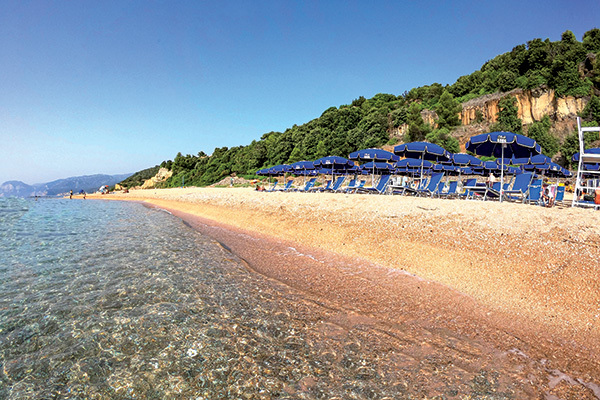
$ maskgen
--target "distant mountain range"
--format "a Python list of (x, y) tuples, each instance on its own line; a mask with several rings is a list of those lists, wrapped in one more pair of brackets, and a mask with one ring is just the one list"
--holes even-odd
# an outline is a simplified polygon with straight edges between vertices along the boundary
[(132, 175), (130, 172), (129, 174), (109, 175), (101, 174), (73, 177), (56, 180), (51, 182), (31, 185), (26, 184), (20, 181), (8, 181), (0, 185), (0, 197), (19, 197), (42, 196), (55, 196), (69, 193), (72, 189), (75, 194), (82, 190), (88, 193), (95, 192), (101, 186), (105, 185), (112, 186)]

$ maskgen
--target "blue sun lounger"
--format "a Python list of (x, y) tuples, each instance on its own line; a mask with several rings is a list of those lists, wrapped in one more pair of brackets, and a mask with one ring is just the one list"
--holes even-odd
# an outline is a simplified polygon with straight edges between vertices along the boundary
[(424, 195), (432, 197), (436, 192), (438, 189), (441, 182), (441, 180), (444, 174), (442, 173), (436, 173), (432, 174), (428, 184), (424, 189), (417, 190), (417, 195)]
[(369, 187), (357, 188), (358, 193), (376, 193), (381, 194), (385, 193), (391, 177), (391, 175), (382, 175), (378, 183), (375, 187)]
[(560, 203), (562, 205), (564, 198), (565, 190), (565, 186), (558, 186), (556, 192), (556, 198), (555, 196), (554, 204)]
[(264, 191), (269, 192), (270, 192), (274, 191), (278, 183), (278, 181), (275, 181), (272, 187)]
[(321, 191), (325, 191), (330, 189), (332, 180), (327, 180), (324, 187), (313, 187), (309, 190), (312, 192)]
[(345, 176), (341, 176), (337, 178), (333, 185), (330, 189), (323, 189), (323, 191), (328, 191), (335, 192), (339, 190), (345, 179)]
[(314, 185), (316, 181), (316, 178), (312, 177), (309, 181), (307, 181), (304, 188), (298, 189), (297, 190), (297, 191), (304, 192), (308, 192)]
[(515, 201), (519, 200), (523, 202), (527, 196), (528, 191), (533, 177), (533, 173), (521, 173), (516, 176), (512, 188), (509, 190), (505, 189), (503, 193), (506, 199)]
[(530, 184), (526, 198), (527, 199), (523, 200), (529, 204), (534, 204), (539, 205), (540, 203), (542, 187), (542, 180), (538, 179), (536, 180), (535, 180)]
[(422, 179), (424, 180), (421, 180), (417, 188), (415, 188), (411, 186), (404, 186), (400, 188), (395, 188), (392, 193), (393, 194), (411, 195), (415, 195), (420, 191), (426, 188), (428, 184), (429, 181), (426, 179)]
[(355, 181), (353, 185), (352, 186), (352, 182), (345, 188), (340, 191), (342, 191), (346, 193), (355, 193), (358, 189), (362, 189), (364, 186), (366, 182), (365, 180), (361, 180), (358, 184), (356, 184), (356, 180), (353, 181)]
[(468, 178), (463, 187), (464, 192), (460, 193), (458, 193), (458, 197), (467, 199), (471, 197), (472, 195), (468, 188), (471, 187), (476, 186), (477, 182), (478, 181), (474, 178)]
[(442, 192), (440, 191), (437, 195), (441, 198), (449, 198), (458, 196), (456, 191), (458, 186), (458, 181), (451, 181), (449, 184), (449, 188), (447, 192)]
[(293, 179), (287, 181), (285, 186), (281, 189), (276, 190), (278, 191), (289, 191), (293, 183)]

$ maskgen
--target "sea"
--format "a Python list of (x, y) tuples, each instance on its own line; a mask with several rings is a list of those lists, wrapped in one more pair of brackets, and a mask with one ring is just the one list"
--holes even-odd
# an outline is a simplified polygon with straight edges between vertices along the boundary
[[(536, 385), (547, 385), (546, 375), (529, 367), (533, 360), (502, 362), (492, 366), (480, 345), (446, 332), (402, 332), (402, 327), (389, 331), (357, 322), (351, 330), (325, 321), (338, 312), (306, 295), (259, 274), (222, 244), (204, 235), (168, 212), (129, 202), (89, 200), (0, 198), (0, 399), (304, 399), (523, 398), (540, 395)], [(518, 354), (500, 354), (496, 360), (514, 359)]]

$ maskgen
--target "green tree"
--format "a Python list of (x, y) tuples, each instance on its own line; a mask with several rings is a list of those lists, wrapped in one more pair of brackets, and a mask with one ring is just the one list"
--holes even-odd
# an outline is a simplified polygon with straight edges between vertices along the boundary
[(449, 152), (456, 153), (460, 152), (460, 148), (459, 141), (454, 137), (449, 134), (449, 130), (446, 128), (439, 128), (441, 129), (436, 129), (426, 135), (426, 140), (432, 143), (437, 144), (449, 151)]
[(584, 48), (587, 52), (591, 52), (595, 53), (600, 52), (600, 29), (594, 28), (584, 33), (582, 41)]
[(440, 97), (436, 111), (438, 116), (437, 125), (438, 123), (438, 128), (447, 128), (449, 129), (460, 125), (461, 122), (459, 118), (459, 114), (462, 109), (462, 105), (455, 100), (453, 95), (447, 90), (445, 90)]
[(322, 141), (319, 141), (316, 147), (316, 151), (315, 158), (316, 159), (328, 156), (329, 152), (325, 140), (320, 140)]
[(421, 113), (421, 106), (417, 103), (412, 103), (409, 107), (408, 111), (407, 120), (408, 126), (409, 124), (407, 141), (420, 141), (424, 140), (426, 135), (430, 132), (430, 128), (423, 120)]
[(587, 121), (593, 121), (597, 123), (600, 122), (600, 100), (596, 95), (592, 95), (589, 102), (586, 105), (586, 106), (580, 115), (583, 118)]
[(499, 110), (497, 114), (497, 122), (492, 126), (492, 130), (499, 131), (505, 131), (522, 134), (522, 121), (518, 117), (518, 108), (515, 97), (511, 96), (506, 96), (499, 101), (498, 106)]
[[(566, 137), (560, 149), (561, 154), (564, 167), (565, 166), (570, 167), (576, 164), (572, 160), (572, 156), (576, 153), (580, 151), (579, 139), (578, 132), (574, 131), (572, 134)], [(598, 136), (597, 132), (584, 132), (584, 148), (590, 148), (594, 141), (598, 140)], [(583, 126), (596, 126), (596, 122), (588, 122), (583, 124)]]
[(555, 137), (551, 135), (549, 131), (552, 124), (551, 123), (549, 116), (545, 115), (540, 121), (537, 121), (530, 125), (529, 130), (528, 128), (527, 136), (535, 140), (541, 147), (544, 154), (552, 158), (559, 150), (559, 145), (558, 141)]

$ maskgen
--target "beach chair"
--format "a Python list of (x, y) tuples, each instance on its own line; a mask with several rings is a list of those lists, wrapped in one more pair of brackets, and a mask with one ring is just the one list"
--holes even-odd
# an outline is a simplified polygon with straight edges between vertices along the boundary
[(345, 179), (345, 176), (342, 176), (338, 177), (330, 189), (323, 189), (323, 191), (328, 191), (335, 192), (339, 190)]
[(462, 193), (458, 193), (458, 197), (461, 198), (466, 199), (473, 195), (473, 193), (467, 188), (476, 186), (477, 182), (476, 178), (469, 178), (467, 180), (463, 186), (463, 191)]
[(307, 192), (313, 187), (315, 183), (317, 178), (314, 177), (307, 181), (304, 188), (298, 189), (296, 190), (302, 192)]
[(437, 194), (441, 198), (450, 198), (457, 197), (457, 193), (458, 181), (451, 181), (449, 184), (447, 192), (441, 192)]
[(529, 204), (533, 204), (540, 205), (541, 203), (540, 199), (541, 199), (542, 184), (542, 180), (534, 180), (530, 185), (528, 189), (528, 193), (524, 202), (526, 202)]
[(446, 184), (445, 182), (441, 181), (438, 185), (436, 189), (432, 195), (433, 196), (439, 196), (444, 191)]
[(390, 179), (391, 175), (382, 175), (378, 183), (375, 187), (367, 187), (357, 188), (356, 192), (363, 193), (376, 193), (380, 194), (385, 193), (388, 184)]
[(332, 180), (328, 180), (325, 182), (325, 186), (321, 187), (312, 187), (310, 190), (311, 192), (316, 191), (326, 191), (330, 189)]
[(348, 190), (352, 190), (356, 188), (358, 186), (357, 181), (356, 179), (351, 179), (349, 183), (343, 188), (341, 188), (337, 191), (342, 191), (347, 192)]
[(354, 193), (358, 190), (362, 189), (366, 183), (366, 180), (362, 180), (356, 185), (351, 187), (349, 186), (343, 190), (344, 192), (349, 193)]
[(273, 192), (275, 189), (278, 183), (278, 181), (275, 181), (272, 187), (264, 191), (269, 192)]
[(279, 191), (289, 191), (293, 183), (293, 179), (289, 180), (288, 180), (283, 188), (276, 190)]
[(560, 205), (563, 205), (563, 203), (565, 192), (565, 186), (558, 186), (556, 192), (556, 194), (554, 204), (560, 203)]
[(410, 186), (406, 186), (399, 190), (393, 191), (392, 194), (414, 195), (418, 194), (420, 192), (419, 191), (423, 190), (427, 187), (429, 180), (425, 178), (425, 179), (421, 180), (417, 188), (416, 188)]
[(423, 195), (432, 197), (435, 193), (443, 177), (444, 173), (435, 173), (433, 174), (432, 174), (428, 184), (425, 188), (417, 190), (417, 195)]
[(505, 189), (504, 192), (505, 199), (514, 201), (519, 200), (524, 202), (528, 192), (533, 175), (532, 173), (521, 173), (516, 176), (514, 180), (513, 186), (510, 190)]

